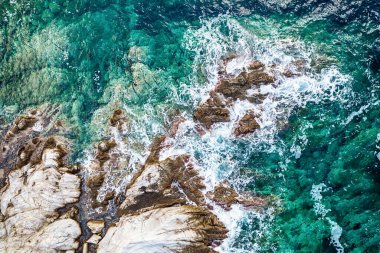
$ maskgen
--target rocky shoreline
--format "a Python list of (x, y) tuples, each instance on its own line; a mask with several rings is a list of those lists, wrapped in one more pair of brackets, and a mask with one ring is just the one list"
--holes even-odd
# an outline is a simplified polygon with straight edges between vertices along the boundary
[[(0, 175), (0, 199), (1, 203), (0, 228), (0, 252), (181, 252), (216, 252), (215, 248), (228, 236), (228, 230), (213, 212), (213, 205), (218, 205), (228, 212), (234, 204), (247, 208), (259, 209), (267, 205), (267, 200), (247, 193), (238, 192), (227, 182), (221, 182), (211, 191), (206, 191), (204, 180), (193, 165), (191, 156), (185, 154), (162, 157), (162, 152), (168, 148), (182, 122), (180, 119), (175, 121), (165, 135), (157, 137), (152, 143), (147, 160), (136, 170), (130, 172), (130, 179), (123, 192), (101, 191), (102, 186), (110, 183), (118, 168), (124, 167), (128, 160), (115, 140), (110, 138), (98, 143), (92, 162), (85, 165), (69, 165), (66, 158), (70, 152), (70, 141), (63, 137), (66, 130), (64, 123), (55, 119), (55, 115), (59, 112), (59, 107), (43, 106), (15, 119), (13, 123), (1, 136)], [(225, 70), (220, 70), (220, 80), (214, 90), (210, 91), (209, 98), (194, 111), (193, 117), (200, 135), (212, 130), (214, 124), (231, 121), (229, 110), (237, 100), (245, 100), (251, 103), (260, 103), (266, 96), (262, 94), (254, 94), (249, 91), (262, 85), (273, 85), (275, 80), (262, 63), (255, 61), (236, 76), (227, 74)], [(253, 133), (261, 127), (257, 120), (257, 112), (249, 111), (236, 122), (232, 135), (238, 137)], [(127, 129), (127, 115), (120, 109), (116, 109), (109, 121), (109, 128), (122, 132)]]

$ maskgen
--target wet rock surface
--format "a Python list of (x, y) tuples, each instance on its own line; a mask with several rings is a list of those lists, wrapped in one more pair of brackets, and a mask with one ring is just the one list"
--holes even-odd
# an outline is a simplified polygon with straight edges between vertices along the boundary
[(230, 114), (225, 102), (223, 101), (221, 96), (217, 93), (215, 92), (211, 92), (210, 97), (206, 102), (202, 104), (195, 110), (193, 115), (195, 119), (201, 123), (207, 128), (209, 129), (213, 124), (223, 122), (229, 122), (230, 120)]
[(206, 196), (210, 199), (214, 201), (217, 205), (221, 206), (226, 210), (230, 210), (233, 204), (240, 204), (248, 208), (252, 207), (253, 208), (259, 208), (263, 207), (267, 204), (267, 200), (259, 197), (255, 197), (248, 193), (238, 194), (234, 188), (226, 181), (219, 184), (219, 185), (215, 186), (214, 190), (207, 192)]
[[(94, 146), (93, 153), (86, 164), (67, 166), (65, 158), (69, 152), (69, 143), (62, 137), (52, 134), (59, 133), (64, 127), (64, 122), (54, 122), (53, 118), (54, 110), (50, 107), (18, 118), (2, 136), (4, 149), (0, 161), (0, 165), (8, 170), (3, 175), (4, 186), (0, 192), (1, 208), (0, 237), (0, 252), (72, 252), (76, 250), (82, 252), (218, 252), (214, 249), (229, 235), (226, 227), (213, 212), (213, 204), (219, 205), (228, 211), (234, 205), (241, 205), (247, 208), (255, 208), (265, 206), (266, 200), (246, 194), (240, 194), (226, 182), (222, 182), (211, 191), (206, 191), (206, 186), (191, 156), (185, 153), (172, 154), (166, 152), (172, 145), (178, 131), (186, 120), (179, 116), (174, 118), (166, 134), (155, 138), (145, 159), (132, 172), (130, 158), (125, 151), (127, 144), (125, 137), (127, 118), (122, 110), (116, 109), (109, 120), (109, 132), (114, 131), (114, 136), (103, 139)], [(236, 101), (247, 100), (253, 104), (263, 98), (250, 94), (250, 88), (273, 83), (273, 77), (266, 73), (264, 65), (259, 62), (253, 62), (246, 70), (234, 77), (223, 74), (223, 78), (211, 92), (209, 98), (194, 111), (193, 117), (204, 127), (204, 131), (210, 130), (215, 123), (231, 122), (230, 108)], [(252, 133), (260, 127), (253, 111), (248, 111), (236, 124), (234, 135), (240, 136)], [(120, 181), (121, 175), (126, 177)]]
[[(220, 80), (217, 84), (214, 90), (209, 93), (209, 98), (197, 107), (193, 114), (194, 119), (207, 129), (210, 129), (215, 123), (226, 123), (231, 121), (231, 115), (230, 110), (237, 101), (247, 101), (253, 104), (261, 104), (266, 97), (266, 93), (252, 92), (255, 90), (259, 90), (261, 86), (274, 85), (275, 81), (274, 76), (268, 73), (264, 64), (258, 61), (254, 61), (248, 65), (245, 69), (235, 76), (227, 73), (225, 67), (228, 63), (236, 58), (236, 56), (231, 56), (223, 61), (223, 64), (219, 72)], [(260, 126), (256, 120), (255, 115), (253, 111), (248, 111), (242, 118), (238, 120), (236, 128), (234, 131), (235, 136), (241, 136), (246, 134), (255, 132)], [(289, 71), (289, 75), (293, 74)]]
[(251, 111), (249, 111), (244, 115), (238, 123), (234, 131), (235, 136), (239, 136), (255, 132), (256, 130), (260, 128), (260, 126), (257, 121), (255, 113)]
[(201, 190), (205, 188), (201, 179), (189, 160), (189, 157), (184, 155), (173, 158), (169, 158), (152, 164), (147, 164), (136, 178), (132, 180), (125, 193), (126, 198), (121, 207), (122, 212), (128, 213), (139, 212), (165, 206), (170, 206), (176, 204), (184, 204), (188, 202), (192, 202), (199, 205), (204, 205), (204, 200)]

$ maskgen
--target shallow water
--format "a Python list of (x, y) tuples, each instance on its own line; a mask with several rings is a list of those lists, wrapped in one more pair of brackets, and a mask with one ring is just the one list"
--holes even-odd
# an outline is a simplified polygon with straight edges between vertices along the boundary
[[(117, 133), (107, 133), (104, 127), (113, 109), (121, 107), (127, 112), (131, 127), (127, 135), (115, 137), (129, 139), (123, 150), (132, 159), (125, 171), (131, 171), (146, 158), (148, 147), (155, 136), (164, 132), (174, 115), (181, 114), (186, 120), (180, 129), (177, 138), (171, 140), (172, 147), (162, 156), (183, 152), (191, 154), (202, 175), (207, 178), (206, 186), (210, 187), (226, 179), (238, 189), (270, 198), (273, 204), (263, 212), (248, 212), (235, 207), (228, 212), (214, 208), (220, 219), (228, 225), (231, 237), (217, 249), (222, 252), (380, 252), (380, 246), (380, 82), (380, 67), (379, 4), (375, 1), (279, 1), (271, 0), (249, 1), (80, 1), (57, 0), (53, 1), (5, 1), (0, 4), (1, 17), (0, 24), (0, 123), (2, 127), (26, 108), (46, 103), (61, 104), (61, 118), (68, 121), (73, 132), (68, 136), (75, 144), (72, 160), (83, 163), (90, 159), (92, 146), (102, 138)], [(303, 75), (286, 80), (278, 79), (276, 85), (266, 90), (260, 90), (268, 95), (263, 104), (253, 105), (240, 101), (231, 110), (231, 118), (241, 116), (249, 109), (261, 112), (259, 122), (261, 129), (254, 134), (240, 139), (231, 136), (232, 123), (217, 124), (207, 135), (201, 137), (195, 132), (192, 112), (206, 97), (217, 81), (218, 62), (223, 56), (238, 54), (238, 60), (231, 62), (226, 70), (236, 74), (252, 60), (259, 60), (281, 73), (291, 61), (303, 59), (307, 70)]]

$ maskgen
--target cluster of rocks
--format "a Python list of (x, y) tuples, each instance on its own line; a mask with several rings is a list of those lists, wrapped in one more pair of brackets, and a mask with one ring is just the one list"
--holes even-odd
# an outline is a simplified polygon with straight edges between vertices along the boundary
[[(266, 72), (264, 64), (255, 60), (246, 69), (236, 76), (229, 75), (223, 70), (219, 71), (220, 76), (220, 80), (214, 89), (209, 94), (209, 98), (194, 111), (194, 119), (207, 129), (209, 129), (216, 123), (227, 122), (231, 122), (230, 113), (230, 109), (237, 100), (246, 100), (252, 103), (260, 103), (265, 99), (265, 95), (261, 94), (251, 94), (249, 90), (260, 87), (262, 85), (267, 85), (274, 84), (275, 78)], [(260, 128), (260, 126), (256, 120), (255, 112), (249, 111), (237, 123), (234, 132), (235, 136), (239, 136), (251, 133)]]
[[(111, 138), (101, 141), (96, 147), (92, 161), (88, 164), (79, 166), (68, 166), (65, 158), (69, 152), (70, 143), (59, 135), (59, 128), (63, 128), (63, 124), (54, 121), (53, 116), (55, 111), (52, 106), (41, 110), (31, 111), (28, 115), (19, 117), (2, 135), (0, 163), (1, 169), (0, 214), (0, 252), (7, 252), (150, 252), (216, 252), (214, 248), (226, 238), (228, 232), (225, 226), (213, 212), (213, 206), (218, 205), (229, 211), (232, 205), (239, 204), (247, 208), (258, 208), (266, 205), (266, 200), (247, 194), (240, 194), (226, 182), (222, 182), (211, 191), (207, 191), (202, 179), (192, 162), (192, 157), (186, 154), (169, 156), (162, 158), (161, 154), (173, 139), (183, 119), (179, 118), (173, 124), (166, 135), (158, 137), (152, 143), (150, 153), (144, 163), (132, 173), (130, 178), (123, 192), (101, 191), (112, 171), (125, 167), (128, 162), (117, 142)], [(230, 121), (229, 108), (237, 99), (246, 99), (255, 103), (262, 98), (249, 95), (248, 90), (253, 86), (273, 83), (274, 78), (264, 71), (264, 66), (258, 62), (253, 62), (246, 71), (236, 76), (222, 79), (210, 94), (210, 98), (195, 110), (194, 117), (205, 129), (210, 129), (214, 123)], [(236, 125), (234, 132), (237, 136), (254, 132), (259, 126), (255, 119), (255, 112), (249, 111)], [(109, 126), (121, 132), (127, 119), (122, 110), (116, 109), (109, 121)]]
[(79, 245), (78, 239), (81, 234), (81, 229), (77, 220), (75, 207), (67, 210), (67, 206), (78, 201), (80, 194), (80, 177), (74, 174), (78, 170), (65, 164), (64, 158), (68, 152), (67, 148), (68, 144), (63, 138), (54, 136), (35, 138), (23, 146), (18, 153), (17, 164), (7, 176), (6, 185), (0, 190), (1, 207), (0, 224), (0, 252), (10, 253), (23, 252), (73, 252)]

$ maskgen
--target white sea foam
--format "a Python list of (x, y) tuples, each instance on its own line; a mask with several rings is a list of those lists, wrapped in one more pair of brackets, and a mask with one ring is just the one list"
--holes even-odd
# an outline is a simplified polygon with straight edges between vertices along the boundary
[[(215, 86), (218, 80), (218, 72), (221, 59), (229, 55), (238, 55), (226, 67), (226, 73), (237, 76), (252, 60), (259, 60), (267, 66), (274, 66), (269, 71), (276, 76), (276, 85), (269, 85), (249, 90), (249, 94), (267, 94), (262, 104), (252, 104), (245, 101), (239, 101), (229, 108), (232, 122), (215, 124), (211, 131), (200, 137), (194, 136), (193, 123), (186, 123), (187, 130), (181, 132), (173, 143), (194, 157), (198, 168), (206, 179), (207, 188), (211, 188), (221, 180), (227, 179), (238, 189), (242, 189), (252, 179), (230, 178), (250, 154), (264, 145), (267, 152), (273, 152), (284, 153), (282, 141), (277, 137), (282, 125), (287, 124), (288, 119), (295, 109), (304, 108), (313, 103), (336, 100), (344, 102), (350, 90), (350, 77), (342, 74), (333, 66), (323, 70), (318, 74), (311, 70), (310, 63), (311, 55), (315, 53), (312, 47), (308, 47), (301, 41), (295, 38), (281, 38), (275, 35), (271, 38), (262, 39), (243, 28), (238, 21), (225, 15), (208, 20), (202, 20), (202, 27), (198, 29), (189, 29), (184, 38), (184, 46), (195, 53), (194, 69), (189, 86), (184, 86), (183, 92), (190, 95), (192, 99), (193, 107), (207, 100), (209, 91)], [(254, 219), (245, 211), (236, 215), (239, 219), (228, 219), (226, 226), (231, 232), (228, 239), (218, 248), (220, 252), (254, 252), (259, 249), (259, 245), (241, 235), (239, 227), (243, 219), (247, 223), (254, 223)], [(234, 143), (235, 139), (232, 134), (235, 124), (248, 110), (252, 110), (259, 115), (257, 120), (261, 128), (255, 134), (245, 137), (240, 141), (249, 141), (249, 146), (245, 154), (239, 154), (239, 162), (234, 157)], [(306, 125), (294, 139), (291, 151), (295, 158), (299, 158), (308, 142), (305, 132), (311, 125)], [(285, 78), (279, 74), (288, 68), (295, 60), (303, 59), (306, 70), (301, 75), (291, 78)], [(315, 211), (324, 217), (329, 211), (318, 199), (324, 189), (322, 185), (316, 185), (312, 195), (316, 198)], [(228, 212), (216, 207), (215, 212), (223, 221)], [(284, 171), (290, 160), (284, 157), (282, 165)], [(245, 241), (244, 247), (234, 242), (239, 235), (239, 241)], [(268, 228), (268, 224), (261, 227), (263, 233)], [(203, 74), (200, 78), (199, 70)], [(251, 248), (247, 251), (243, 248)], [(187, 121), (191, 122), (190, 116)]]
[(330, 243), (334, 245), (335, 248), (337, 253), (344, 253), (344, 248), (340, 242), (339, 240), (342, 234), (343, 229), (334, 221), (329, 217), (327, 217), (327, 215), (331, 210), (326, 208), (324, 204), (322, 203), (323, 197), (322, 193), (326, 192), (331, 191), (331, 188), (326, 185), (327, 184), (321, 183), (317, 185), (313, 184), (310, 194), (311, 194), (311, 197), (314, 202), (314, 204), (313, 208), (316, 215), (320, 216), (320, 219), (323, 219), (329, 222), (331, 229)]
[(329, 222), (331, 226), (331, 234), (330, 241), (331, 239), (331, 244), (333, 244), (335, 248), (337, 253), (344, 253), (344, 248), (340, 242), (339, 240), (342, 234), (342, 228), (335, 222), (330, 219), (327, 219)]
[[(193, 73), (188, 84), (181, 84), (180, 90), (173, 90), (172, 102), (183, 105), (182, 97), (190, 95), (190, 111), (207, 99), (209, 93), (217, 83), (220, 62), (223, 57), (233, 54), (238, 56), (227, 65), (227, 73), (235, 75), (242, 71), (252, 60), (259, 60), (267, 66), (274, 66), (268, 69), (277, 79), (275, 84), (248, 90), (252, 94), (267, 94), (262, 104), (253, 104), (246, 101), (238, 101), (230, 107), (231, 122), (217, 124), (202, 137), (196, 132), (192, 115), (183, 112), (184, 122), (180, 124), (176, 137), (166, 139), (167, 147), (160, 154), (160, 160), (186, 153), (190, 155), (195, 167), (205, 179), (206, 192), (222, 181), (227, 179), (237, 190), (243, 190), (254, 179), (240, 175), (238, 171), (247, 161), (252, 153), (262, 149), (268, 152), (276, 152), (282, 156), (285, 152), (285, 146), (277, 135), (292, 113), (298, 108), (304, 108), (313, 103), (320, 103), (326, 100), (344, 100), (349, 88), (346, 84), (351, 80), (333, 67), (324, 69), (318, 75), (310, 69), (310, 55), (314, 53), (312, 47), (308, 47), (296, 38), (283, 39), (276, 36), (266, 39), (260, 38), (245, 29), (233, 18), (225, 15), (202, 21), (202, 26), (198, 29), (189, 29), (184, 38), (184, 46), (195, 53)], [(268, 233), (274, 212), (270, 208), (261, 213), (247, 211), (237, 205), (233, 206), (231, 212), (214, 205), (214, 212), (226, 226), (229, 231), (229, 238), (216, 249), (220, 252), (238, 253), (255, 252), (260, 249), (259, 239)], [(146, 158), (153, 137), (163, 133), (164, 129), (163, 123), (168, 121), (166, 108), (154, 108), (148, 103), (142, 108), (124, 107), (129, 118), (130, 128), (127, 135), (128, 143), (124, 143), (120, 135), (113, 133), (119, 149), (131, 159), (129, 165), (133, 169)], [(237, 140), (232, 134), (235, 124), (250, 109), (259, 115), (257, 120), (261, 128), (256, 133)], [(306, 69), (302, 75), (291, 78), (285, 78), (280, 74), (296, 59), (304, 60)], [(293, 157), (299, 158), (308, 142), (305, 132), (309, 126), (305, 126), (293, 141)], [(324, 217), (329, 212), (318, 199), (321, 194), (320, 186), (317, 185), (313, 192), (316, 203), (314, 209)], [(290, 157), (285, 157), (279, 165), (282, 172), (290, 162)], [(251, 234), (244, 234), (241, 228), (242, 224), (252, 228)], [(243, 152), (237, 148), (237, 142), (244, 142), (247, 149)], [(227, 33), (220, 31), (223, 25)]]

